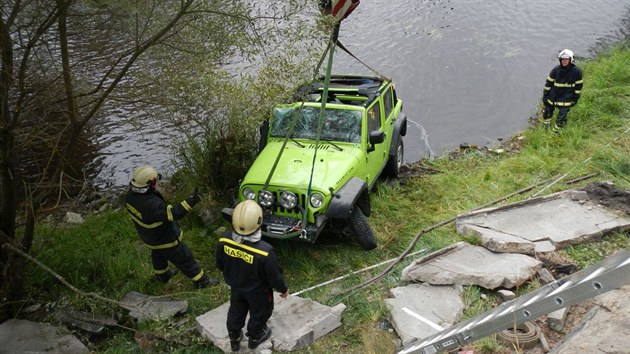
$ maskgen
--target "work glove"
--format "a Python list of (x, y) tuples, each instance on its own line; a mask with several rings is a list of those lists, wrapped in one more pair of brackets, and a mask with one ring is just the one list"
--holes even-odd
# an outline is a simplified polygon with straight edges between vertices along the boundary
[(189, 197), (186, 198), (186, 202), (192, 207), (198, 203), (200, 200), (201, 202), (202, 195), (199, 191), (197, 187)]

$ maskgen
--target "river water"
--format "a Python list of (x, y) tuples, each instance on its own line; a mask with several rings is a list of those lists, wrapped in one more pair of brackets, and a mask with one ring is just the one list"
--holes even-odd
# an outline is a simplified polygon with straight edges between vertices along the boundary
[[(342, 23), (339, 40), (359, 59), (378, 72), (393, 79), (410, 123), (405, 142), (405, 160), (410, 163), (426, 157), (438, 156), (464, 143), (480, 145), (490, 145), (527, 127), (529, 117), (535, 113), (546, 77), (557, 61), (557, 53), (564, 48), (572, 48), (579, 60), (591, 58), (598, 52), (609, 48), (611, 44), (630, 37), (630, 3), (621, 0), (424, 0), (363, 0), (357, 9)], [(133, 167), (149, 162), (167, 173), (172, 170), (171, 149), (173, 138), (165, 135), (165, 126), (139, 127), (128, 123), (130, 117), (145, 114), (120, 110), (110, 114), (97, 141), (100, 148), (98, 184), (102, 186), (126, 185)], [(337, 48), (333, 68), (334, 73), (373, 74), (371, 70)], [(588, 76), (585, 76), (585, 90), (588, 90)]]

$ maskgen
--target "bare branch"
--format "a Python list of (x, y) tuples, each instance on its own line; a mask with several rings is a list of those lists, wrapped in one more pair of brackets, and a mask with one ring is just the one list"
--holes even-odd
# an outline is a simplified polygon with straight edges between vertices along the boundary
[(27, 94), (25, 87), (25, 82), (27, 70), (31, 52), (41, 37), (56, 21), (59, 14), (57, 6), (51, 10), (51, 11), (46, 17), (45, 21), (42, 22), (28, 42), (25, 48), (19, 68), (17, 76), (18, 76), (18, 80), (19, 96), (16, 105), (15, 112), (10, 126), (14, 126), (18, 123), (21, 110), (22, 104)]
[(172, 18), (170, 22), (149, 39), (137, 47), (122, 69), (110, 84), (92, 108), (79, 124), (81, 129), (89, 120), (93, 118), (107, 98), (133, 65), (141, 54), (142, 54), (149, 48), (156, 43), (170, 31), (186, 13), (187, 9), (192, 5), (193, 0), (186, 0), (176, 15)]
[(45, 271), (50, 274), (65, 286), (74, 292), (82, 296), (95, 298), (106, 302), (120, 306), (127, 305), (118, 301), (107, 298), (100, 295), (92, 292), (88, 293), (81, 290), (75, 287), (62, 277), (47, 266), (38, 260), (16, 247), (9, 243), (5, 243), (1, 246), (4, 248), (9, 249), (35, 264)]

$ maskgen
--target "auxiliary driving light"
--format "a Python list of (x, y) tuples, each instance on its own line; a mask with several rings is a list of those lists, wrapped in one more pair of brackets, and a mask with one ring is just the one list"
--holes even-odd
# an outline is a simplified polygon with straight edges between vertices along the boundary
[(292, 209), (296, 207), (297, 203), (297, 198), (295, 194), (291, 192), (285, 192), (287, 191), (283, 192), (282, 191), (280, 198), (280, 202), (281, 206), (287, 209)]
[(273, 195), (270, 191), (262, 190), (259, 195), (259, 204), (260, 204), (264, 207), (270, 207), (273, 205), (274, 201)]

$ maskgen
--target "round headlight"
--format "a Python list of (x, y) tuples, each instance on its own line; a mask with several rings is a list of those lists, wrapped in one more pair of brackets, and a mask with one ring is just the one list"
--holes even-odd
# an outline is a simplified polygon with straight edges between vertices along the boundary
[(310, 199), (310, 203), (313, 208), (319, 208), (323, 205), (324, 199), (324, 198), (323, 194), (319, 193), (315, 193), (311, 195)]
[(281, 195), (280, 199), (280, 203), (284, 208), (288, 209), (292, 209), (296, 207), (297, 203), (297, 198), (295, 194), (291, 192), (282, 192)]
[(256, 195), (256, 194), (252, 188), (251, 188), (248, 187), (243, 190), (243, 195), (246, 199), (253, 200), (255, 199)]
[(270, 191), (262, 190), (259, 195), (259, 203), (264, 207), (269, 207), (273, 205), (274, 200), (273, 195)]

